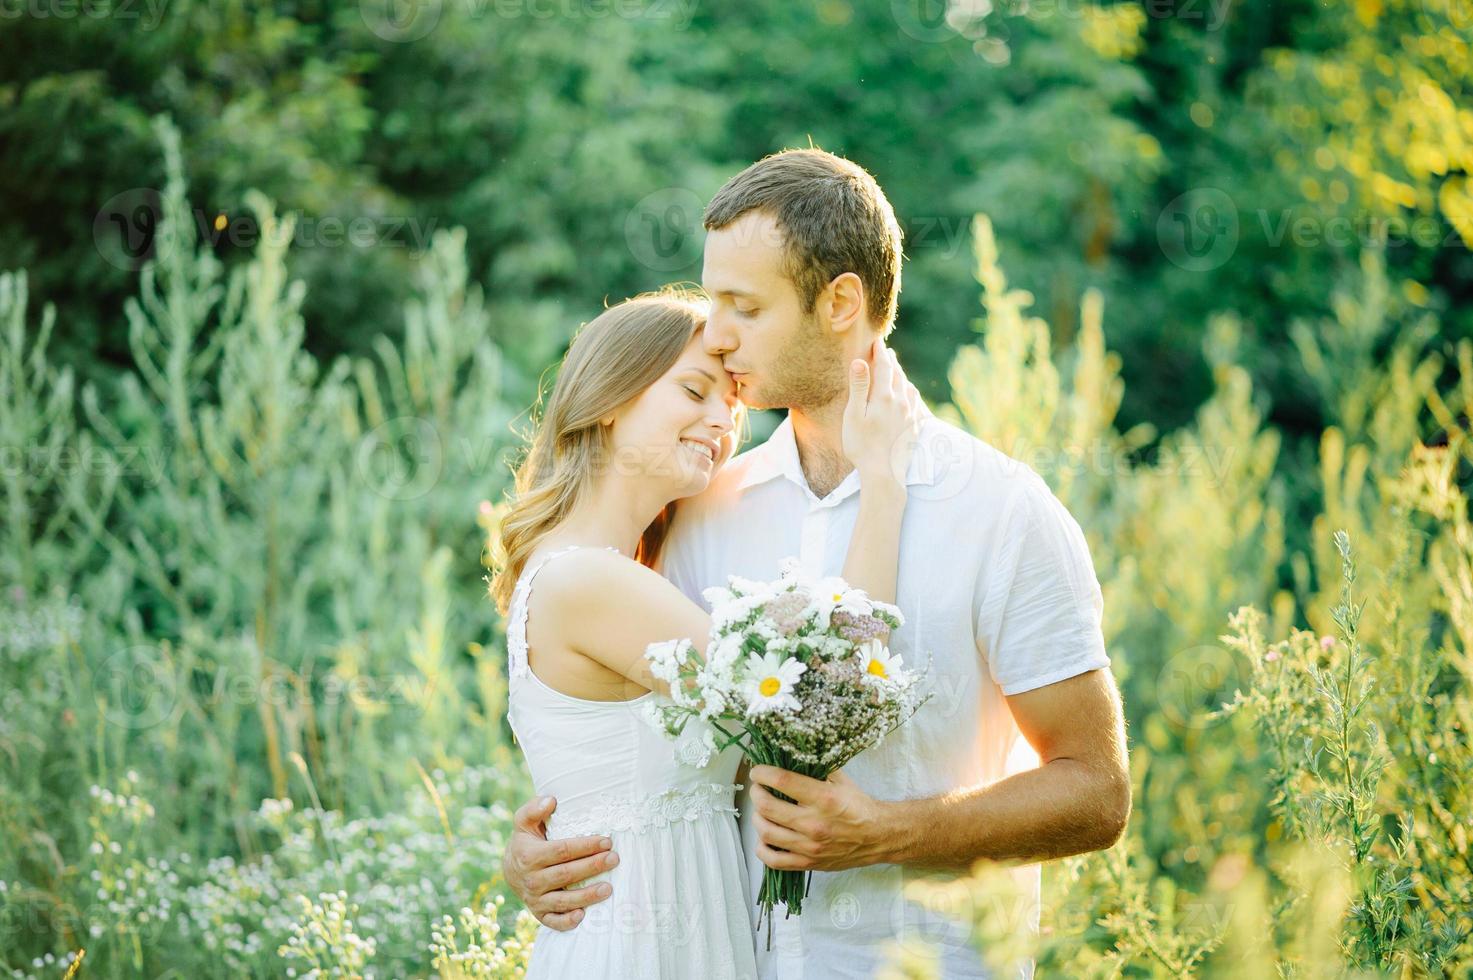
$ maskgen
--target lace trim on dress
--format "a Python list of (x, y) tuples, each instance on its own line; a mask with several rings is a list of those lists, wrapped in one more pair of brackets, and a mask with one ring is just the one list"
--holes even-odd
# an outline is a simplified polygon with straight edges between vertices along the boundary
[[(524, 569), (515, 586), (508, 607), (506, 634), (509, 677), (526, 677), (530, 672), (528, 661), (528, 646), (526, 637), (527, 617), (527, 603), (533, 579), (542, 566), (553, 559), (578, 549), (593, 546), (573, 545), (552, 552), (543, 556), (533, 564)], [(604, 549), (619, 553), (617, 548), (607, 547)]]
[(549, 830), (556, 838), (622, 832), (640, 833), (681, 822), (692, 822), (714, 814), (739, 814), (733, 802), (735, 792), (742, 788), (741, 784), (709, 783), (685, 790), (671, 789), (640, 800), (620, 798), (599, 801), (587, 810), (581, 810), (562, 819), (554, 812)]

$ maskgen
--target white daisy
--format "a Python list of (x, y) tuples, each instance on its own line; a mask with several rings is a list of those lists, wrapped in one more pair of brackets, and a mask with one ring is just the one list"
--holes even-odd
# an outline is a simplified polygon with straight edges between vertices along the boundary
[(861, 666), (865, 680), (875, 682), (881, 682), (889, 680), (896, 681), (904, 679), (900, 654), (892, 654), (884, 644), (877, 639), (872, 639), (857, 647), (856, 652), (860, 658)]
[(746, 713), (751, 716), (774, 710), (787, 709), (797, 709), (802, 706), (792, 692), (800, 677), (807, 669), (806, 665), (795, 659), (784, 660), (775, 654), (751, 654), (747, 664), (749, 705)]
[(825, 630), (829, 628), (832, 614), (837, 611), (843, 611), (857, 617), (869, 616), (875, 608), (863, 591), (853, 588), (840, 577), (827, 577), (816, 582), (812, 588), (812, 601), (809, 611), (814, 617), (819, 627)]

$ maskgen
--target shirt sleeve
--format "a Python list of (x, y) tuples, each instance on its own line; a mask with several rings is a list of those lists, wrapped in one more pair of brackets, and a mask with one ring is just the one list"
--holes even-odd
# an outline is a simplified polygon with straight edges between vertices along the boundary
[(998, 549), (998, 559), (985, 569), (986, 585), (977, 612), (977, 641), (992, 678), (1006, 696), (1019, 694), (1110, 665), (1102, 634), (1103, 597), (1084, 536), (1076, 520), (1039, 477), (1024, 487), (1002, 528), (1004, 538)]

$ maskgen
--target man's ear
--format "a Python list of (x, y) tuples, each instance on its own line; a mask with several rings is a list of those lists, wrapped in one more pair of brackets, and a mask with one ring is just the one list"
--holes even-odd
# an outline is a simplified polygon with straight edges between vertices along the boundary
[(863, 323), (865, 314), (865, 300), (863, 284), (857, 274), (845, 272), (833, 279), (825, 290), (829, 313), (829, 326), (835, 333), (847, 333)]

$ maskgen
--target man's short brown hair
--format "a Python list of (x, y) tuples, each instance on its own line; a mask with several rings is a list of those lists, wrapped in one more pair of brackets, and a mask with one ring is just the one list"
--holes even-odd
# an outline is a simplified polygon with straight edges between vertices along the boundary
[(893, 209), (873, 176), (855, 163), (816, 148), (783, 151), (760, 160), (730, 179), (717, 193), (704, 211), (703, 226), (709, 231), (725, 228), (752, 210), (771, 215), (784, 237), (784, 272), (796, 285), (805, 312), (813, 311), (819, 293), (836, 277), (847, 272), (856, 274), (865, 288), (868, 315), (886, 332), (896, 316), (901, 277), (902, 237)]

